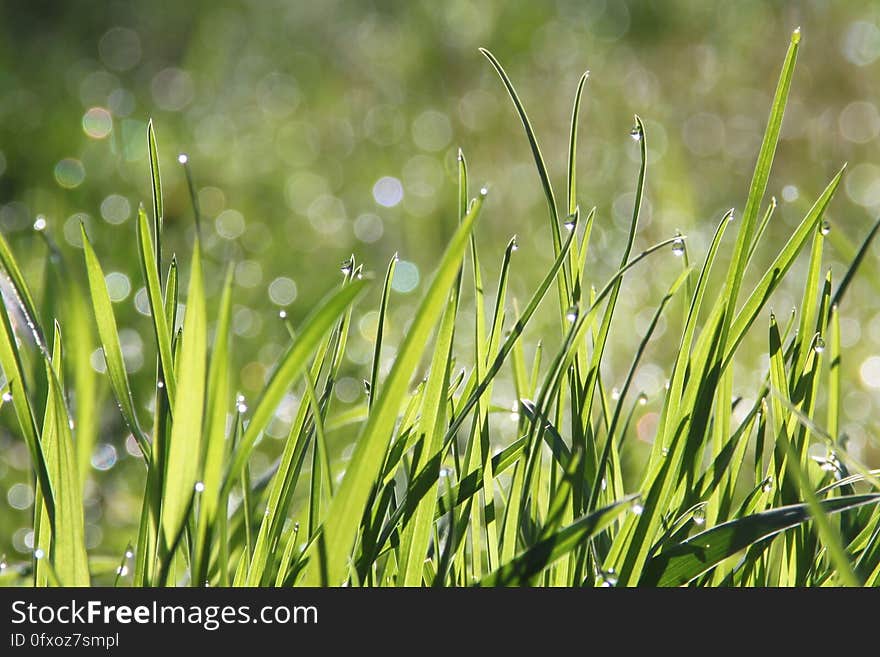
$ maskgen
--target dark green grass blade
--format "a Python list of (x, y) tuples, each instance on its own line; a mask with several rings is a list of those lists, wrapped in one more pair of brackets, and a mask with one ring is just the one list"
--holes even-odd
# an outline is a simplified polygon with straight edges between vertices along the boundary
[(616, 518), (628, 509), (630, 505), (638, 496), (629, 496), (607, 507), (600, 509), (581, 518), (550, 536), (536, 543), (499, 568), (482, 579), (479, 584), (484, 587), (526, 585), (535, 576), (559, 558), (573, 550), (604, 529)]
[[(739, 551), (786, 530), (797, 526), (812, 518), (807, 504), (796, 504), (737, 519), (721, 524), (694, 536), (679, 544), (661, 551), (647, 563), (639, 581), (639, 585), (656, 586), (682, 586)], [(827, 514), (836, 514), (868, 504), (880, 502), (880, 494), (846, 496), (820, 501), (823, 511)]]

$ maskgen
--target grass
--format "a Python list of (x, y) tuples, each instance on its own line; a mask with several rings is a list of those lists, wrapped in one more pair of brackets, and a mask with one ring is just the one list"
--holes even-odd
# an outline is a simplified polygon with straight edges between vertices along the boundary
[[(647, 178), (647, 132), (638, 116), (632, 133), (641, 161), (629, 231), (616, 273), (603, 283), (591, 279), (590, 234), (598, 212), (577, 206), (577, 143), (579, 106), (588, 75), (578, 83), (572, 115), (565, 203), (557, 199), (526, 110), (498, 59), (482, 51), (503, 82), (525, 131), (547, 202), (552, 240), (552, 264), (522, 310), (507, 296), (517, 239), (505, 248), (494, 299), (486, 299), (486, 271), (474, 240), (487, 189), (472, 198), (464, 154), (458, 156), (459, 224), (410, 323), (387, 377), (379, 374), (396, 257), (384, 276), (373, 360), (364, 375), (368, 398), (352, 412), (332, 407), (350, 326), (369, 281), (354, 256), (343, 268), (344, 278), (297, 328), (259, 398), (248, 408), (233, 392), (231, 323), (232, 277), (227, 275), (217, 309), (207, 308), (198, 229), (185, 294), (180, 289), (177, 259), (162, 252), (163, 208), (156, 136), (150, 123), (148, 139), (153, 191), (151, 218), (142, 206), (135, 229), (155, 345), (155, 402), (148, 417), (129, 386), (116, 321), (99, 259), (83, 229), (83, 263), (47, 258), (47, 283), (40, 296), (31, 290), (5, 238), (0, 238), (0, 260), (8, 282), (0, 315), (0, 363), (6, 380), (3, 402), (32, 458), (36, 492), (33, 560), (4, 569), (0, 582), (21, 585), (237, 585), (260, 586), (319, 585), (781, 586), (880, 585), (880, 475), (850, 456), (839, 433), (841, 384), (840, 306), (878, 228), (868, 234), (839, 283), (822, 270), (826, 212), (844, 172), (835, 174), (770, 264), (761, 269), (752, 257), (776, 206), (765, 195), (799, 47), (797, 30), (789, 43), (743, 213), (725, 213), (701, 262), (679, 234), (639, 251), (639, 215)], [(146, 477), (138, 530), (127, 555), (88, 555), (85, 545), (82, 488), (101, 415), (86, 341), (96, 328), (117, 410), (142, 451)], [(631, 330), (615, 315), (625, 276), (646, 274), (652, 258), (681, 255), (682, 269), (661, 299), (618, 392), (602, 381), (603, 364), (618, 332)], [(635, 409), (645, 400), (633, 385), (641, 359), (660, 320), (679, 304), (684, 310), (680, 332), (662, 338), (673, 361), (651, 450), (639, 472), (623, 466), (633, 450)], [(256, 480), (251, 476), (249, 459), (286, 393), (297, 386), (304, 394), (274, 468)], [(750, 400), (734, 396), (733, 363), (747, 334), (766, 331), (769, 368)], [(809, 258), (798, 315), (781, 324), (767, 308), (768, 301), (801, 254)], [(558, 348), (535, 347), (532, 364), (527, 363), (523, 332), (539, 310), (558, 318)], [(511, 412), (492, 405), (493, 384), (508, 375), (516, 391), (516, 440), (503, 446), (494, 439)], [(327, 435), (330, 426), (356, 432), (355, 449), (340, 481), (334, 480)], [(458, 332), (470, 332), (474, 346), (466, 362), (453, 349)], [(65, 268), (85, 266), (87, 288)], [(828, 457), (819, 463), (808, 449), (825, 444)], [(424, 363), (428, 373), (420, 383), (412, 379)]]

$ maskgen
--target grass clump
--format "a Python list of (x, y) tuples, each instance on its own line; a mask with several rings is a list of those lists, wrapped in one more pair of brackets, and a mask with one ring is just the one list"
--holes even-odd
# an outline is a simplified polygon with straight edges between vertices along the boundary
[[(294, 331), (261, 395), (249, 407), (233, 393), (231, 323), (232, 277), (227, 274), (216, 310), (205, 302), (199, 229), (193, 246), (186, 295), (180, 291), (177, 260), (164, 261), (162, 195), (155, 133), (149, 129), (153, 217), (141, 207), (135, 231), (156, 349), (155, 404), (146, 418), (132, 394), (99, 256), (82, 230), (87, 287), (66, 275), (62, 258), (47, 259), (48, 280), (40, 307), (5, 239), (0, 239), (0, 258), (8, 283), (0, 313), (0, 361), (17, 430), (30, 451), (36, 484), (34, 559), (1, 575), (7, 583), (85, 585), (110, 581), (138, 586), (205, 585), (607, 586), (666, 585), (790, 586), (880, 584), (880, 518), (878, 476), (849, 455), (838, 434), (841, 366), (839, 306), (877, 228), (871, 231), (839, 284), (822, 271), (825, 213), (844, 172), (835, 174), (751, 290), (744, 290), (754, 251), (776, 207), (764, 199), (800, 42), (796, 31), (788, 47), (744, 209), (721, 216), (708, 251), (694, 263), (680, 234), (639, 251), (638, 226), (647, 173), (647, 133), (638, 116), (632, 134), (641, 155), (632, 216), (616, 273), (601, 285), (590, 279), (590, 234), (598, 213), (580, 208), (576, 184), (578, 113), (587, 75), (578, 84), (572, 115), (565, 203), (559, 202), (523, 104), (497, 58), (482, 50), (500, 77), (522, 122), (547, 201), (553, 262), (521, 311), (507, 299), (516, 238), (504, 250), (494, 299), (486, 299), (485, 269), (474, 238), (487, 189), (472, 197), (465, 157), (458, 155), (458, 226), (415, 313), (387, 377), (379, 371), (396, 257), (384, 276), (372, 365), (364, 376), (368, 397), (355, 411), (335, 412), (331, 404), (357, 303), (368, 284), (354, 258), (343, 267), (344, 278)], [(95, 376), (81, 343), (92, 317), (119, 412), (142, 452), (146, 473), (138, 531), (126, 556), (86, 554), (81, 487), (99, 425)], [(619, 391), (610, 391), (601, 377), (624, 278), (644, 267), (657, 252), (681, 255), (682, 268), (660, 300)], [(673, 360), (653, 442), (640, 473), (623, 466), (633, 442), (633, 412), (643, 399), (634, 388), (635, 375), (656, 327), (676, 298), (685, 310), (680, 332), (664, 344)], [(285, 395), (296, 385), (305, 391), (277, 461), (267, 475), (253, 479), (249, 459)], [(734, 396), (733, 360), (749, 331), (766, 331), (770, 369), (750, 401)], [(766, 309), (768, 300), (803, 251), (810, 253), (799, 312), (783, 325)], [(558, 316), (559, 346), (526, 362), (523, 333), (538, 310)], [(499, 446), (493, 387), (499, 376), (510, 376), (517, 396), (515, 441)], [(340, 426), (356, 435), (354, 451), (339, 482), (333, 476), (327, 431)], [(456, 332), (471, 332), (474, 346), (465, 363), (454, 352)], [(815, 443), (827, 445), (827, 457), (820, 463), (807, 451)], [(428, 375), (414, 386), (413, 373), (426, 363)]]

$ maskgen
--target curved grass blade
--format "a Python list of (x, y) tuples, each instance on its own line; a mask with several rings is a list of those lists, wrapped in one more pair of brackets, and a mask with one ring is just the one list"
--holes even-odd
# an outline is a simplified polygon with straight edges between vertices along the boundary
[[(796, 504), (740, 518), (716, 526), (662, 551), (647, 562), (638, 583), (645, 586), (681, 586), (706, 572), (725, 559), (750, 546), (757, 544), (786, 530), (797, 526), (812, 518), (808, 504)], [(866, 494), (841, 497), (820, 501), (821, 509), (827, 514), (836, 514), (868, 504), (880, 502), (880, 494)], [(759, 546), (762, 550), (770, 546), (768, 541)]]

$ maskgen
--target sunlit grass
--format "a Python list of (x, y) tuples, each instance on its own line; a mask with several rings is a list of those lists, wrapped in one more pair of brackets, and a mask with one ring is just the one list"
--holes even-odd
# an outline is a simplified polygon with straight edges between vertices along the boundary
[[(35, 486), (33, 559), (8, 565), (0, 576), (5, 584), (230, 585), (585, 585), (880, 585), (879, 478), (850, 455), (838, 433), (842, 366), (838, 309), (877, 229), (870, 231), (839, 284), (823, 272), (824, 216), (844, 173), (834, 175), (767, 266), (752, 259), (776, 206), (764, 200), (800, 41), (796, 31), (788, 47), (744, 209), (723, 214), (706, 254), (689, 253), (685, 236), (675, 234), (648, 247), (639, 246), (639, 217), (648, 175), (648, 132), (638, 116), (631, 134), (640, 159), (629, 230), (616, 271), (608, 280), (594, 280), (590, 246), (591, 227), (603, 217), (577, 205), (578, 114), (588, 76), (579, 81), (572, 113), (565, 203), (559, 202), (524, 105), (498, 59), (483, 50), (514, 103), (545, 193), (552, 240), (551, 265), (523, 307), (507, 297), (518, 242), (510, 240), (496, 273), (495, 298), (487, 298), (488, 265), (481, 259), (475, 238), (488, 189), (472, 194), (464, 154), (458, 156), (458, 223), (384, 376), (380, 367), (396, 256), (384, 276), (372, 361), (363, 373), (367, 399), (353, 411), (334, 409), (333, 400), (353, 319), (365, 312), (361, 299), (370, 279), (354, 257), (342, 267), (343, 278), (295, 329), (260, 395), (245, 404), (233, 385), (231, 317), (234, 277), (227, 273), (216, 309), (207, 304), (199, 229), (188, 262), (186, 292), (178, 279), (178, 260), (163, 249), (163, 201), (155, 132), (148, 126), (153, 216), (141, 207), (134, 233), (156, 350), (153, 409), (132, 393), (101, 258), (82, 229), (86, 290), (63, 271), (61, 259), (47, 260), (47, 298), (36, 298), (5, 239), (0, 239), (0, 259), (7, 278), (0, 327), (0, 362), (6, 381), (4, 399), (32, 458)], [(146, 474), (138, 527), (129, 555), (86, 554), (82, 497), (84, 474), (100, 421), (91, 355), (67, 337), (88, 332), (88, 317), (94, 320), (117, 410), (141, 451)], [(609, 390), (601, 376), (606, 353), (632, 324), (616, 315), (624, 278), (652, 275), (652, 260), (678, 256), (682, 266), (661, 298), (620, 390)], [(673, 361), (650, 451), (636, 472), (622, 466), (634, 447), (633, 413), (647, 399), (632, 384), (657, 323), (677, 306), (684, 309), (680, 330), (657, 337)], [(277, 461), (267, 476), (251, 477), (250, 459), (286, 394), (297, 385), (304, 391)], [(733, 395), (733, 363), (747, 333), (766, 334), (769, 370), (749, 402)], [(779, 323), (766, 303), (805, 251), (809, 258), (797, 315)], [(325, 438), (330, 425), (356, 431), (354, 451), (338, 481)], [(524, 330), (539, 312), (553, 318), (559, 333), (527, 363)], [(519, 401), (512, 410), (492, 404), (493, 385), (508, 377)], [(513, 411), (517, 438), (505, 446), (496, 439)], [(453, 349), (460, 331), (474, 336), (471, 354)], [(823, 444), (828, 454), (818, 461), (809, 450)], [(750, 269), (758, 284), (743, 291)]]

